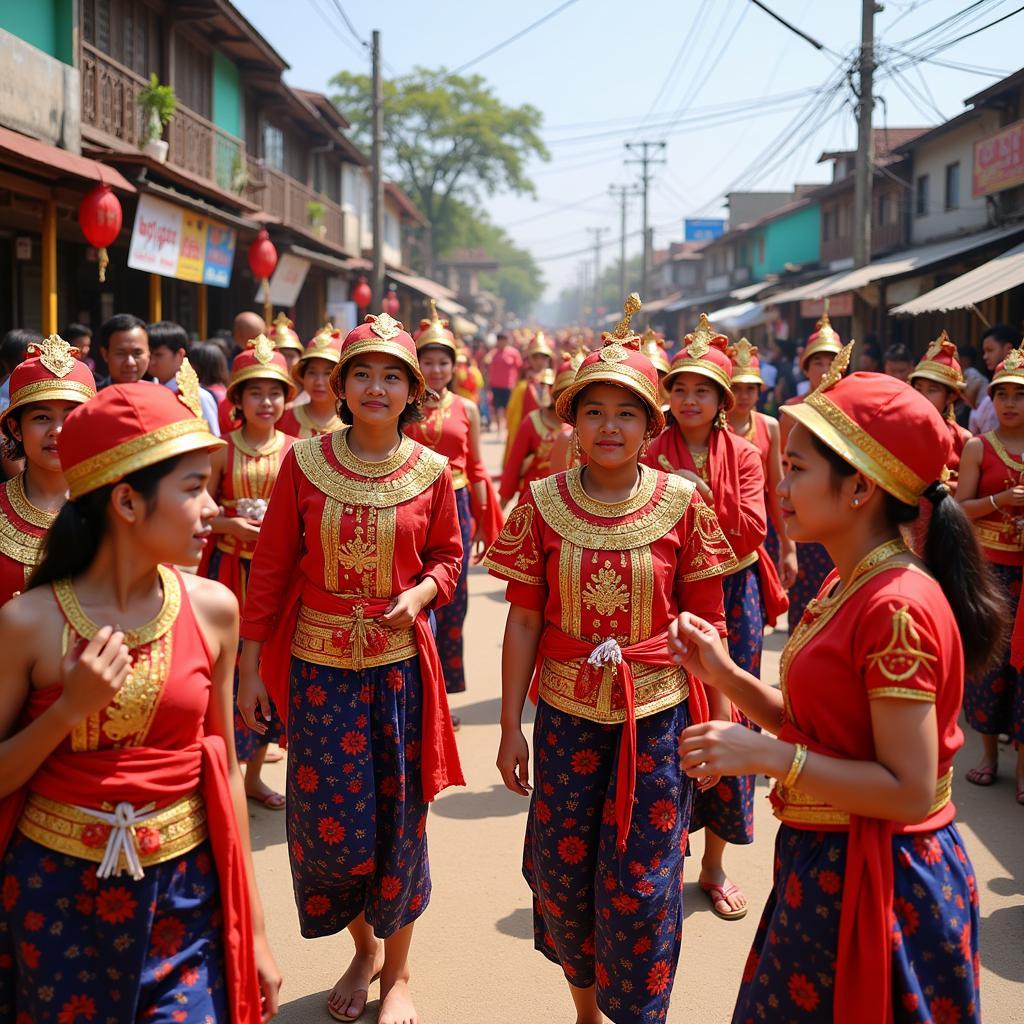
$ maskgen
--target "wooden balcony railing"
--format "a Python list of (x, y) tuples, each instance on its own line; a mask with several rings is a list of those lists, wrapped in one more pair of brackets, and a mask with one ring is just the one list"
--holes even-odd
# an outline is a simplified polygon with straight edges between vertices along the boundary
[(341, 207), (323, 194), (275, 169), (260, 165), (250, 158), (247, 197), (261, 205), (266, 212), (278, 218), (288, 227), (339, 248), (345, 249), (345, 214)]

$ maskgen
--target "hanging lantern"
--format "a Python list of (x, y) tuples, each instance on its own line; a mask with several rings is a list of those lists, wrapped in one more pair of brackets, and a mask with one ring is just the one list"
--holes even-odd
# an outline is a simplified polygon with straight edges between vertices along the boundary
[(248, 260), (250, 268), (254, 276), (262, 281), (264, 308), (264, 319), (269, 325), (272, 315), (272, 307), (270, 299), (269, 277), (273, 274), (277, 264), (278, 256), (277, 251), (265, 229), (260, 229), (256, 239), (250, 246), (248, 252)]
[(394, 286), (392, 286), (382, 300), (382, 311), (393, 317), (397, 317), (400, 310), (400, 306)]
[(109, 259), (106, 249), (117, 237), (122, 227), (122, 207), (110, 185), (101, 183), (93, 188), (81, 201), (78, 212), (79, 223), (84, 236), (89, 243), (98, 250), (99, 260), (99, 281), (104, 282)]
[(369, 285), (364, 277), (361, 277), (352, 290), (351, 295), (352, 299), (360, 310), (368, 308), (372, 300), (372, 293)]

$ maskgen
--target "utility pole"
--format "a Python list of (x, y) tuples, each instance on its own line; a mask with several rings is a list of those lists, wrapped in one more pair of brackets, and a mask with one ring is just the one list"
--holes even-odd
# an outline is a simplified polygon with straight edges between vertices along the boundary
[(871, 258), (872, 188), (875, 155), (872, 123), (874, 103), (873, 92), (873, 73), (875, 64), (874, 45), (874, 16), (878, 9), (875, 0), (862, 0), (862, 36), (859, 61), (858, 120), (858, 140), (855, 169), (854, 218), (854, 266), (859, 267), (867, 265)]
[(383, 97), (381, 67), (380, 30), (373, 30), (372, 37), (372, 150), (371, 156), (373, 239), (372, 259), (373, 263), (371, 288), (373, 309), (380, 311), (383, 304), (385, 271), (383, 253), (384, 219), (384, 186), (382, 174), (382, 154), (384, 138)]
[(592, 234), (594, 239), (594, 270), (593, 293), (593, 304), (594, 326), (598, 326), (600, 298), (600, 262), (601, 236), (608, 232), (608, 228), (601, 227), (599, 228), (587, 228), (588, 232)]
[(643, 237), (643, 247), (640, 292), (642, 298), (648, 291), (647, 285), (651, 258), (648, 227), (649, 223), (649, 209), (648, 205), (650, 180), (649, 166), (666, 163), (665, 158), (656, 158), (650, 155), (652, 151), (664, 153), (666, 146), (665, 142), (642, 141), (635, 143), (626, 143), (626, 148), (631, 152), (640, 152), (642, 156), (633, 160), (626, 160), (626, 164), (640, 164), (642, 168), (641, 173)]
[(627, 295), (626, 276), (626, 249), (627, 227), (627, 201), (629, 197), (639, 195), (640, 191), (636, 186), (613, 185), (608, 189), (611, 195), (620, 199), (621, 207), (620, 238), (619, 296), (623, 299)]

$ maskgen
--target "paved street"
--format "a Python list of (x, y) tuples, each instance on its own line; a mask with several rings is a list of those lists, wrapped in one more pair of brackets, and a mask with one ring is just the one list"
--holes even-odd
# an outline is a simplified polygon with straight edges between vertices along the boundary
[[(500, 698), (500, 645), (505, 615), (502, 584), (479, 569), (472, 570), (466, 652), (469, 690), (452, 701), (463, 722), (458, 739), (468, 787), (443, 794), (432, 808), (429, 830), (433, 893), (431, 907), (417, 925), (413, 957), (413, 983), (423, 1024), (544, 1024), (574, 1020), (560, 971), (533, 950), (529, 893), (519, 871), (527, 804), (503, 788), (494, 768)], [(996, 1024), (1020, 1021), (1024, 957), (1024, 809), (1014, 804), (1012, 778), (1004, 777), (986, 791), (958, 781), (954, 790), (963, 833), (977, 870), (983, 917), (982, 948), (984, 1020)], [(733, 878), (746, 889), (754, 906), (745, 920), (729, 923), (716, 919), (693, 881), (685, 884), (686, 926), (669, 1023), (729, 1021), (743, 963), (769, 888), (775, 827), (766, 800), (757, 800), (757, 839), (751, 847), (730, 850), (728, 865)], [(252, 823), (257, 873), (268, 917), (270, 938), (285, 977), (280, 1021), (290, 1024), (327, 1020), (325, 996), (349, 959), (351, 944), (345, 935), (308, 942), (299, 936), (289, 877), (282, 814), (253, 808)], [(782, 635), (768, 638), (765, 660), (766, 677), (776, 679)], [(284, 788), (284, 765), (274, 765), (264, 773), (272, 785)], [(977, 746), (970, 741), (958, 764), (958, 776), (976, 758)], [(377, 987), (374, 983), (364, 1021), (376, 1020)], [(488, 462), (500, 457), (496, 442), (486, 442)]]

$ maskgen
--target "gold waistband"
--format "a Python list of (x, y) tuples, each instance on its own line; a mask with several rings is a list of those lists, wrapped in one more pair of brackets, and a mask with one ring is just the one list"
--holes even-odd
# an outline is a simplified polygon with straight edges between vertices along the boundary
[[(54, 801), (35, 793), (30, 793), (18, 824), (18, 830), (28, 838), (51, 850), (99, 864), (103, 860), (112, 826), (88, 812), (70, 804)], [(197, 793), (180, 799), (131, 829), (140, 864), (145, 867), (171, 860), (199, 846), (208, 836), (205, 805)], [(104, 813), (112, 813), (115, 809), (107, 804), (98, 809)], [(127, 868), (122, 852), (118, 867)]]
[(251, 560), (255, 550), (255, 543), (242, 541), (231, 535), (221, 535), (216, 542), (216, 546), (217, 550), (225, 554), (232, 555), (237, 555), (238, 557)]
[(452, 470), (453, 488), (456, 491), (463, 489), (468, 485), (468, 479), (464, 471), (460, 470)]
[[(626, 710), (615, 682), (617, 675), (609, 668), (605, 668), (600, 684), (588, 693), (580, 693), (577, 686), (577, 675), (583, 659), (562, 662), (545, 657), (539, 679), (539, 696), (555, 709), (602, 724), (622, 724), (626, 719)], [(688, 674), (678, 666), (653, 666), (633, 662), (635, 718), (647, 717), (685, 701), (689, 695)]]
[[(773, 813), (779, 820), (797, 825), (808, 824), (840, 826), (849, 826), (851, 815), (796, 789), (787, 789), (778, 780), (774, 786), (772, 797)], [(927, 817), (931, 817), (950, 802), (952, 794), (953, 771), (951, 767), (936, 783), (935, 796)]]
[(986, 518), (975, 521), (976, 535), (981, 546), (993, 550), (1016, 552), (1024, 552), (1024, 532), (1019, 531), (1012, 520)]
[(734, 569), (725, 575), (733, 575), (757, 563), (759, 555), (756, 549), (740, 560)]
[(318, 665), (356, 670), (390, 664), (416, 656), (417, 650), (414, 629), (393, 630), (364, 617), (363, 608), (358, 606), (351, 616), (323, 613), (303, 605), (299, 609), (296, 629), (291, 646), (291, 653), (298, 658)]

